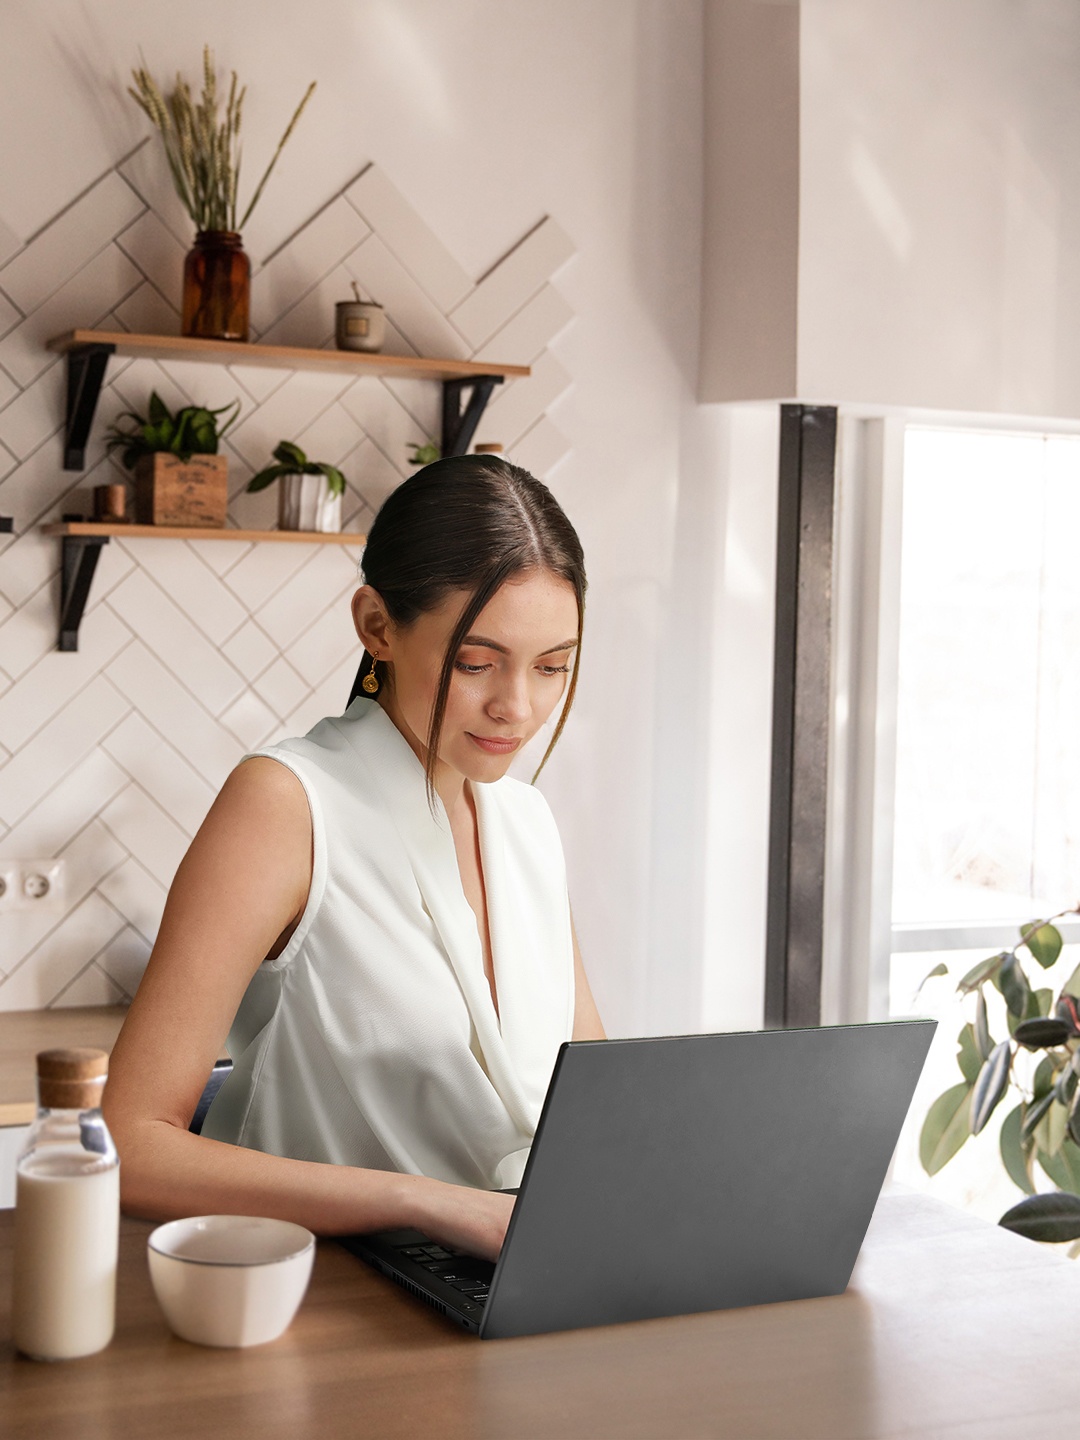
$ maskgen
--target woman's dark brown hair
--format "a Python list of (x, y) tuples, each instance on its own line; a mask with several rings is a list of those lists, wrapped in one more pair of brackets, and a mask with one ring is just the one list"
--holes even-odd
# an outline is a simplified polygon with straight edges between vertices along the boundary
[[(378, 592), (394, 625), (404, 627), (441, 604), (452, 591), (467, 591), (470, 595), (446, 647), (430, 721), (425, 768), (429, 798), (434, 796), (433, 782), (443, 722), (457, 653), (480, 612), (506, 581), (527, 571), (545, 570), (566, 580), (574, 589), (578, 611), (578, 642), (565, 703), (554, 734), (536, 773), (540, 772), (559, 739), (574, 698), (579, 671), (586, 582), (582, 549), (574, 528), (547, 487), (528, 472), (492, 454), (445, 458), (423, 468), (390, 494), (379, 511), (369, 533), (362, 561), (363, 579)], [(374, 667), (380, 685), (388, 683), (387, 664), (380, 661)], [(366, 674), (372, 659), (365, 650), (359, 674)], [(361, 694), (358, 675), (352, 698)]]

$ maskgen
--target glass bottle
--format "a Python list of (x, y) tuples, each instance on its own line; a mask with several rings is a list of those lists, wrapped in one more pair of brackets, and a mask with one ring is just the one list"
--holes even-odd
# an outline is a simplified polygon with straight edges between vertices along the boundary
[(61, 1360), (96, 1353), (110, 1342), (114, 1329), (119, 1216), (119, 1158), (99, 1108), (109, 1060), (105, 1052), (88, 1049), (45, 1050), (37, 1056), (38, 1110), (26, 1143), (16, 1162), (16, 1202), (12, 1314), (14, 1346), (32, 1359)]
[(250, 262), (243, 248), (240, 233), (227, 231), (199, 231), (194, 246), (186, 256), (184, 266), (181, 332), (184, 336), (247, 342), (249, 330)]

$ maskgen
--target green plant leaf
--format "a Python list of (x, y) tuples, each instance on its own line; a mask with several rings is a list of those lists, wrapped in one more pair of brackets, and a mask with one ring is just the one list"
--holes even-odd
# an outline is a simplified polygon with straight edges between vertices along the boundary
[(1036, 990), (1034, 994), (1038, 1009), (1038, 1014), (1043, 1017), (1048, 1017), (1053, 1007), (1054, 1001), (1053, 991), (1048, 987), (1043, 987)]
[(962, 1074), (969, 1085), (974, 1085), (983, 1067), (984, 1059), (980, 1054), (977, 1046), (974, 1027), (967, 1023), (958, 1034), (958, 1047), (957, 1061)]
[(1063, 990), (1055, 1006), (1055, 1017), (1064, 1021), (1070, 1027), (1070, 1032), (1073, 1036), (1080, 1034), (1080, 1002), (1071, 994)]
[(987, 1007), (984, 992), (980, 989), (978, 994), (974, 1030), (976, 1045), (980, 1055), (985, 1062), (995, 1045), (988, 1027)]
[(967, 972), (958, 983), (958, 990), (962, 993), (969, 993), (975, 990), (988, 979), (992, 979), (1003, 962), (1010, 956), (1012, 952), (1003, 951), (979, 962)]
[(433, 440), (422, 445), (417, 442), (410, 442), (410, 447), (413, 452), (408, 458), (410, 464), (422, 466), (432, 463), (440, 458), (440, 448)]
[[(1042, 968), (1048, 968), (1056, 962), (1063, 947), (1063, 939), (1056, 927), (1048, 923), (1043, 923), (1022, 942)], [(1030, 927), (1023, 927), (1020, 933), (1022, 937)]]
[(1010, 953), (1003, 959), (1000, 967), (992, 978), (1004, 999), (1009, 1012), (1019, 1020), (1027, 1018), (1029, 1000), (1031, 989), (1023, 969), (1014, 953)]
[(1065, 1022), (1055, 1018), (1028, 1018), (1017, 1025), (1012, 1037), (1027, 1049), (1034, 1050), (1062, 1045), (1069, 1038), (1070, 1028)]
[(1080, 965), (1079, 963), (1068, 979), (1061, 988), (1061, 995), (1067, 994), (1075, 998), (1080, 999)]
[(1062, 1190), (1074, 1192), (1080, 1191), (1080, 1150), (1074, 1142), (1067, 1138), (1063, 1143), (1056, 1155), (1051, 1155), (1044, 1151), (1036, 1150), (1036, 1157), (1041, 1167), (1052, 1182)]
[(1068, 1110), (1054, 1098), (1047, 1112), (1044, 1124), (1046, 1131), (1040, 1131), (1040, 1138), (1045, 1132), (1045, 1140), (1041, 1147), (1051, 1156), (1056, 1156), (1060, 1150), (1067, 1134)]
[(218, 449), (219, 433), (216, 417), (217, 413), (204, 407), (192, 406), (179, 412), (177, 418), (183, 425), (182, 449), (189, 454), (216, 454)]
[[(1074, 1079), (1072, 1096), (1064, 1102), (1067, 1106), (1067, 1136), (1073, 1143), (1080, 1144), (1080, 1095), (1077, 1091)], [(1070, 1065), (1069, 1072), (1075, 1075)]]
[(1021, 1128), (1024, 1106), (1020, 1104), (1010, 1111), (1003, 1122), (1000, 1133), (1000, 1152), (1002, 1161), (1008, 1175), (1023, 1192), (1029, 1195), (1035, 1193), (1029, 1170), (1029, 1161), (1033, 1148), (1033, 1142), (1024, 1143), (1021, 1138)]
[(227, 434), (240, 415), (242, 407), (241, 399), (237, 397), (233, 402), (210, 412), (216, 417), (223, 415), (228, 415), (227, 419), (218, 423), (217, 436), (219, 441)]
[(156, 391), (151, 391), (148, 408), (148, 417), (151, 423), (158, 424), (163, 420), (171, 419), (170, 411)]
[(1052, 1089), (1025, 1106), (1022, 1124), (1022, 1139), (1026, 1141), (1032, 1137), (1042, 1122), (1053, 1100), (1053, 1093)]
[(1033, 1240), (1052, 1243), (1080, 1239), (1080, 1195), (1062, 1192), (1031, 1196), (1014, 1206), (1001, 1217), (999, 1223), (1002, 1227)]
[(1070, 1106), (1077, 1089), (1078, 1078), (1076, 1072), (1071, 1064), (1065, 1064), (1058, 1074), (1054, 1087), (1055, 1098), (1066, 1107)]
[(972, 1135), (980, 1133), (1006, 1091), (1012, 1054), (1011, 1047), (1008, 1041), (1001, 1041), (994, 1049), (989, 1058), (984, 1064), (972, 1089), (970, 1111), (970, 1126)]
[(970, 1088), (965, 1082), (949, 1088), (933, 1102), (927, 1114), (920, 1136), (920, 1160), (927, 1174), (936, 1174), (958, 1151), (970, 1135), (969, 1106)]
[(948, 974), (948, 966), (943, 962), (939, 962), (933, 969), (924, 976), (915, 993), (917, 997), (926, 983), (931, 979)]
[(292, 466), (279, 464), (267, 468), (257, 474), (251, 479), (246, 488), (247, 492), (253, 493), (263, 490), (283, 475), (295, 473)]
[(309, 462), (305, 453), (299, 446), (291, 442), (283, 440), (277, 446), (272, 453), (275, 460), (290, 467), (293, 473), (302, 473)]
[(331, 495), (343, 495), (345, 488), (345, 478), (341, 471), (329, 464), (317, 462), (314, 468), (326, 477), (329, 491)]
[(1038, 1064), (1033, 1079), (1033, 1096), (1037, 1099), (1046, 1095), (1054, 1087), (1057, 1071), (1054, 1061), (1054, 1057), (1046, 1056)]

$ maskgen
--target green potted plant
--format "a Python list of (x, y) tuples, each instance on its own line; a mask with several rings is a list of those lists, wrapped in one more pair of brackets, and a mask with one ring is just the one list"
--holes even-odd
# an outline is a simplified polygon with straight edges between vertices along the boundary
[(128, 92), (160, 133), (176, 192), (196, 227), (195, 245), (185, 259), (181, 332), (185, 336), (247, 341), (249, 325), (250, 263), (244, 251), (240, 234), (258, 201), (280, 155), (315, 88), (315, 81), (308, 86), (245, 210), (238, 216), (238, 191), (241, 159), (240, 128), (246, 87), (238, 88), (237, 74), (232, 72), (224, 116), (219, 116), (216, 67), (208, 45), (203, 54), (203, 91), (197, 104), (186, 81), (178, 74), (173, 91), (166, 97), (144, 66), (133, 71), (134, 86)]
[[(107, 433), (107, 449), (121, 449), (123, 465), (134, 473), (136, 523), (159, 525), (224, 528), (227, 505), (227, 457), (218, 453), (220, 442), (239, 416), (241, 400), (215, 410), (200, 406), (185, 406), (172, 413), (157, 393), (152, 391), (146, 416), (124, 411)], [(132, 421), (127, 428), (118, 422)]]
[(279, 480), (279, 528), (288, 530), (335, 533), (341, 530), (341, 509), (346, 480), (341, 471), (329, 463), (310, 460), (302, 449), (293, 442), (282, 440), (272, 452), (275, 463), (256, 474), (247, 486), (248, 492), (258, 492)]
[(432, 439), (423, 444), (416, 442), (409, 442), (412, 453), (408, 458), (410, 464), (416, 466), (425, 466), (434, 462), (441, 458), (440, 446)]
[[(972, 1002), (973, 1014), (958, 1035), (957, 1061), (962, 1079), (934, 1100), (925, 1118), (920, 1139), (920, 1159), (929, 1175), (943, 1168), (972, 1136), (980, 1134), (1009, 1092), (1016, 1102), (1000, 1127), (999, 1154), (1005, 1172), (1026, 1197), (1004, 1214), (1000, 1224), (1030, 1238), (1048, 1242), (1080, 1242), (1080, 965), (1057, 988), (1033, 986), (1021, 954), (1045, 971), (1060, 957), (1064, 940), (1054, 921), (1080, 912), (1076, 906), (1023, 927), (1017, 945), (983, 959), (960, 979), (957, 989)], [(1003, 1000), (1007, 1034), (997, 1040), (992, 1033), (987, 987)], [(948, 973), (941, 963), (925, 979)], [(1055, 1189), (1036, 1193), (1044, 1178)], [(1069, 1253), (1080, 1253), (1076, 1243)]]

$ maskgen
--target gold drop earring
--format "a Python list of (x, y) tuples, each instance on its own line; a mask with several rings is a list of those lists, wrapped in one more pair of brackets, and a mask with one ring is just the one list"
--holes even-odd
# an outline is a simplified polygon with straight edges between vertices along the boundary
[(371, 667), (367, 675), (364, 676), (362, 682), (362, 688), (368, 695), (373, 695), (377, 693), (380, 687), (378, 678), (376, 674), (376, 658), (372, 655)]

